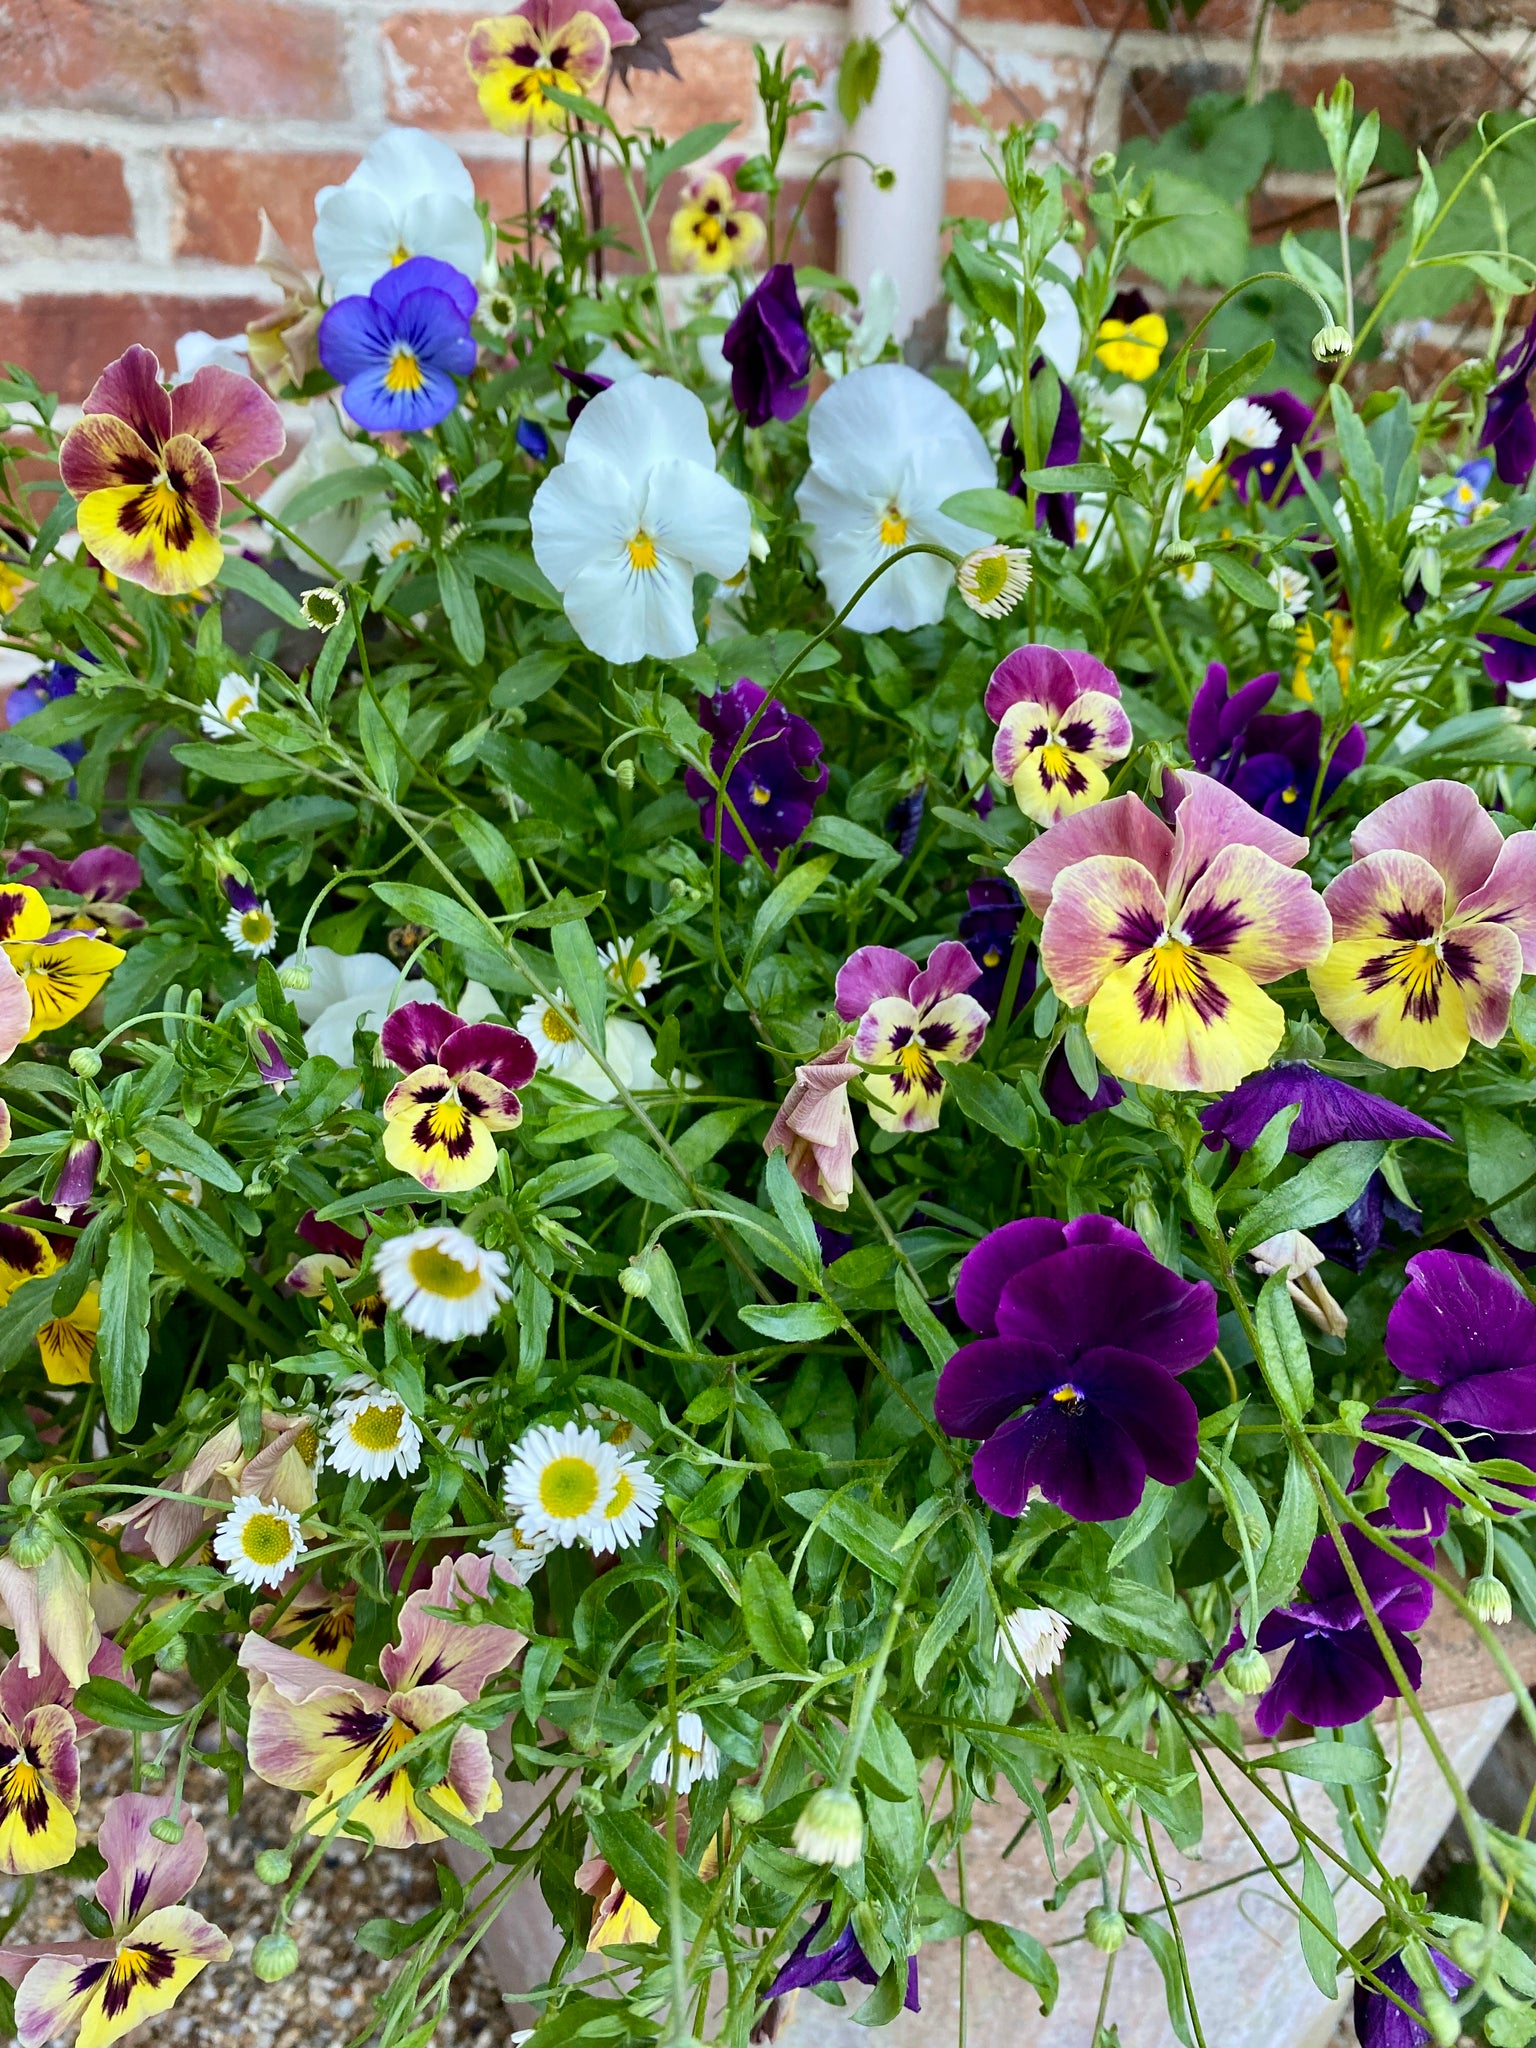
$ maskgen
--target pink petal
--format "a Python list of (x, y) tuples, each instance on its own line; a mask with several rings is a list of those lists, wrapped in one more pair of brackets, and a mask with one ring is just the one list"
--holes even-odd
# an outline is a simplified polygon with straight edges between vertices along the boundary
[(1523, 972), (1536, 974), (1536, 831), (1518, 831), (1503, 842), (1491, 873), (1485, 883), (1459, 900), (1451, 923), (1459, 931), (1466, 923), (1474, 921), (1501, 925), (1514, 932), (1521, 945)]
[(1026, 700), (1041, 703), (1053, 712), (1063, 713), (1077, 696), (1091, 689), (1118, 699), (1121, 690), (1114, 672), (1093, 657), (1075, 650), (1060, 650), (1033, 643), (1010, 652), (993, 672), (983, 701), (987, 716), (996, 724), (1010, 705)]
[(1255, 847), (1287, 868), (1295, 867), (1307, 852), (1309, 841), (1264, 816), (1231, 790), (1205, 776), (1190, 771), (1165, 772), (1163, 805), (1174, 805), (1175, 844), (1165, 889), (1173, 911), (1210, 862), (1224, 849), (1233, 845)]
[(387, 1697), (384, 1689), (339, 1673), (319, 1661), (273, 1643), (252, 1630), (242, 1638), (238, 1657), (241, 1667), (266, 1679), (281, 1697), (295, 1705), (308, 1705), (327, 1696), (342, 1694), (355, 1698), (369, 1711), (382, 1711)]
[(91, 1660), (101, 1637), (91, 1606), (88, 1581), (73, 1563), (65, 1546), (58, 1544), (40, 1566), (24, 1570), (7, 1557), (0, 1560), (0, 1597), (4, 1600), (18, 1644), (18, 1658), (29, 1674), (40, 1674), (45, 1646), (73, 1686), (85, 1684)]
[(259, 466), (276, 459), (283, 451), (286, 437), (279, 408), (269, 395), (250, 377), (211, 363), (171, 394), (171, 415), (174, 433), (191, 435), (211, 454), (222, 482), (240, 482)]
[(470, 1555), (440, 1560), (427, 1587), (409, 1594), (400, 1611), (397, 1646), (386, 1647), (379, 1658), (382, 1677), (393, 1691), (424, 1685), (449, 1684), (466, 1699), (477, 1699), (489, 1679), (504, 1670), (523, 1647), (526, 1640), (518, 1631), (493, 1624), (468, 1624), (427, 1610), (460, 1608), (468, 1601), (488, 1597), (492, 1558)]
[(14, 1987), (18, 1987), (38, 1962), (65, 1960), (78, 1963), (110, 1959), (116, 1952), (116, 1942), (87, 1937), (82, 1933), (79, 1938), (55, 1942), (7, 1942), (0, 1946), (0, 1977)]
[(919, 971), (916, 962), (903, 952), (889, 947), (874, 945), (858, 949), (839, 970), (836, 982), (836, 1005), (839, 1016), (849, 1023), (861, 1016), (871, 1003), (883, 997), (906, 994)]
[(158, 445), (152, 449), (132, 425), (112, 414), (85, 415), (70, 428), (61, 445), (59, 458), (62, 481), (77, 500), (96, 490), (129, 484), (142, 485), (151, 482), (159, 469)]
[(1230, 845), (1214, 857), (1189, 893), (1178, 913), (1177, 926), (1197, 951), (1231, 959), (1261, 984), (1322, 960), (1330, 949), (1332, 925), (1328, 908), (1304, 872), (1284, 866), (1252, 846)]
[(425, 1002), (412, 1002), (401, 1005), (385, 1018), (380, 1034), (380, 1045), (385, 1057), (407, 1074), (423, 1066), (438, 1063), (440, 1050), (447, 1039), (463, 1027), (458, 1016), (439, 1005)]
[(980, 978), (983, 971), (963, 943), (952, 940), (942, 942), (933, 949), (924, 968), (913, 979), (905, 993), (919, 1013), (953, 995), (965, 992)]
[(1088, 1003), (1108, 976), (1154, 945), (1163, 932), (1166, 914), (1163, 899), (1151, 874), (1139, 862), (1123, 857), (1099, 856), (1071, 864), (1058, 877), (1042, 929), (1041, 961), (1059, 997), (1074, 1007)]
[(127, 422), (153, 448), (157, 448), (173, 433), (171, 401), (162, 384), (161, 368), (156, 357), (145, 347), (135, 344), (105, 368), (83, 403), (83, 414), (112, 414)]
[(54, 1704), (39, 1706), (26, 1718), (19, 1731), (25, 1743), (33, 1750), (40, 1770), (64, 1804), (74, 1811), (79, 1802), (79, 1761), (75, 1720), (66, 1706)]
[(0, 1062), (8, 1059), (25, 1037), (31, 1025), (32, 1004), (25, 983), (7, 954), (0, 954), (0, 1036)]
[(1050, 904), (1057, 877), (1076, 863), (1104, 855), (1138, 862), (1159, 886), (1169, 872), (1175, 841), (1173, 832), (1135, 794), (1126, 794), (1058, 821), (1014, 857), (1004, 870), (1019, 888), (1030, 908), (1042, 917)]
[(150, 1833), (152, 1822), (170, 1815), (175, 1802), (171, 1793), (125, 1793), (108, 1803), (96, 1843), (108, 1866), (96, 1882), (96, 1897), (118, 1932), (139, 1916), (177, 1903), (192, 1889), (203, 1871), (207, 1855), (206, 1839), (199, 1823), (179, 1814), (185, 1830), (179, 1843), (162, 1842)]
[(1398, 849), (1419, 855), (1437, 870), (1447, 885), (1447, 908), (1453, 912), (1464, 897), (1480, 889), (1490, 879), (1506, 843), (1471, 787), (1441, 779), (1422, 783), (1387, 800), (1356, 827), (1350, 841), (1356, 860), (1380, 851)]

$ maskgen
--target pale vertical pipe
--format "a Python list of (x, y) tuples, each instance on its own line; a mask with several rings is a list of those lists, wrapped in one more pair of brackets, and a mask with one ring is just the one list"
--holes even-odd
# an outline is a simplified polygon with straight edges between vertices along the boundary
[[(850, 160), (841, 169), (842, 272), (862, 292), (876, 270), (891, 276), (899, 291), (899, 339), (938, 300), (940, 284), (940, 225), (944, 212), (950, 96), (947, 80), (893, 13), (891, 0), (850, 0), (849, 37), (874, 37), (881, 42), (883, 56), (878, 90), (854, 125), (850, 145), (896, 173), (895, 187), (881, 192), (864, 163)], [(933, 0), (914, 10), (913, 19), (925, 42), (946, 69), (953, 61), (953, 41), (941, 23), (957, 19), (959, 0)]]

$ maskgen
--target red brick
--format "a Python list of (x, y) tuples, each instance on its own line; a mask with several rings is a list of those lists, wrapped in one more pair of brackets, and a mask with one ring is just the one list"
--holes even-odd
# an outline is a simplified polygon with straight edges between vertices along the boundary
[(48, 234), (105, 237), (132, 235), (132, 207), (125, 184), (121, 159), (111, 149), (68, 143), (13, 141), (0, 144), (0, 220), (20, 229)]
[(1122, 117), (1122, 140), (1145, 134), (1160, 134), (1183, 119), (1191, 100), (1205, 94), (1242, 91), (1244, 80), (1241, 66), (1208, 62), (1177, 63), (1168, 68), (1140, 67), (1130, 72)]
[(1304, 105), (1310, 105), (1320, 93), (1328, 93), (1345, 69), (1354, 82), (1357, 109), (1376, 109), (1384, 120), (1400, 129), (1411, 147), (1430, 151), (1443, 140), (1457, 141), (1469, 122), (1490, 105), (1508, 105), (1509, 95), (1498, 74), (1499, 56), (1468, 55), (1411, 61), (1353, 61), (1346, 67), (1335, 60), (1288, 63), (1278, 82)]
[(10, 300), (0, 299), (0, 354), (25, 366), (66, 401), (82, 399), (104, 365), (136, 341), (150, 347), (166, 365), (174, 362), (174, 342), (182, 332), (199, 329), (222, 335), (236, 332), (270, 304), (252, 299), (36, 293)]
[(320, 7), (251, 0), (0, 0), (0, 43), (7, 53), (0, 74), (0, 106), (42, 106), (165, 118), (200, 114), (316, 118), (344, 116), (350, 109), (344, 78), (340, 16)]
[(1267, 33), (1272, 42), (1281, 43), (1326, 35), (1357, 36), (1388, 32), (1396, 26), (1393, 0), (1308, 0), (1294, 15), (1277, 8), (1270, 13)]
[(959, 217), (994, 222), (1003, 220), (1009, 212), (1006, 194), (1000, 182), (993, 177), (963, 178), (950, 177), (945, 188), (944, 211), (946, 218)]
[[(984, 99), (976, 91), (969, 74), (978, 69), (974, 58), (963, 59), (962, 78), (987, 123), (998, 132), (1021, 120), (1052, 120), (1061, 132), (1063, 148), (1074, 150), (1084, 133), (1084, 118), (1098, 70), (1092, 59), (1073, 57), (1051, 58), (1010, 50), (989, 52), (992, 86)], [(958, 99), (951, 108), (951, 128), (960, 135), (977, 133), (976, 117)]]

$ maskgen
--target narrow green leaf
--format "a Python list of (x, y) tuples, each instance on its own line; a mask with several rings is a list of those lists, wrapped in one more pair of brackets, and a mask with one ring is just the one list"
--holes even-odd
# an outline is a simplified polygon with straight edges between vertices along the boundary
[(765, 1549), (750, 1551), (741, 1574), (742, 1613), (748, 1637), (759, 1659), (769, 1670), (802, 1672), (807, 1669), (804, 1634), (788, 1580)]
[(573, 918), (552, 928), (551, 947), (567, 999), (573, 1006), (589, 1043), (600, 1057), (606, 1057), (607, 982), (597, 949), (585, 921)]
[(110, 1240), (100, 1293), (100, 1324), (95, 1357), (108, 1419), (119, 1433), (130, 1430), (137, 1418), (141, 1385), (148, 1358), (150, 1283), (155, 1265), (151, 1245), (141, 1226), (131, 1216), (125, 1218)]
[(1337, 1995), (1338, 1952), (1336, 1947), (1338, 1928), (1334, 1899), (1327, 1882), (1310, 1849), (1298, 1839), (1302, 1870), (1301, 1894), (1303, 1905), (1322, 1925), (1322, 1931), (1303, 1914), (1298, 1918), (1298, 1936), (1303, 1960), (1311, 1978), (1324, 1997), (1333, 2000)]

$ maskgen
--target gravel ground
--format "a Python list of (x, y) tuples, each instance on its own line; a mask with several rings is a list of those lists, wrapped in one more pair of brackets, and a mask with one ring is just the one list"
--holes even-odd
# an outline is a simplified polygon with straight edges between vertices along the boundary
[[(369, 2038), (373, 1997), (386, 1985), (395, 1967), (353, 1946), (354, 1930), (372, 1916), (415, 1919), (439, 1897), (433, 1858), (428, 1850), (366, 1852), (363, 1843), (338, 1842), (302, 1895), (289, 1926), (302, 1952), (299, 1970), (279, 1985), (262, 1985), (247, 1968), (251, 1949), (269, 1925), (274, 1893), (255, 1878), (251, 1866), (260, 1849), (284, 1844), (294, 1811), (295, 1797), (248, 1777), (243, 1808), (233, 1820), (226, 1814), (223, 1776), (194, 1762), (188, 1774), (186, 1808), (206, 1828), (209, 1862), (189, 1902), (226, 1931), (235, 1946), (231, 1961), (205, 1969), (170, 2012), (148, 2023), (131, 2037), (146, 2047), (201, 2040), (226, 2048), (337, 2048)], [(449, 2010), (433, 2035), (433, 2048), (504, 2048), (512, 2029), (490, 1975), (473, 1955), (456, 1976)], [(103, 1728), (82, 1742), (81, 1831), (92, 1839), (105, 1800), (129, 1787), (129, 1738)], [(82, 1884), (45, 1875), (14, 1933), (19, 1940), (66, 1938), (80, 1929), (72, 1901)]]

